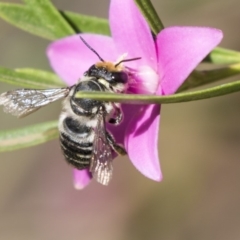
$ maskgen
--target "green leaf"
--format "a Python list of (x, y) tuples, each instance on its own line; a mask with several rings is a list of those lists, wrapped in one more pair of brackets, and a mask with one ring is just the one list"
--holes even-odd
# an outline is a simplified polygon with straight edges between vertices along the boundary
[(33, 146), (44, 143), (53, 139), (57, 138), (59, 134), (58, 128), (57, 127), (58, 123), (57, 121), (53, 121), (51, 122), (47, 122), (30, 126), (24, 128), (8, 130), (4, 131), (0, 131), (0, 152), (10, 151), (19, 149)]
[(0, 17), (4, 19), (6, 21), (21, 29), (44, 38), (52, 40), (56, 39), (55, 33), (53, 32), (49, 29), (42, 23), (31, 9), (23, 5), (18, 4), (0, 3)]
[(240, 52), (223, 48), (217, 47), (203, 60), (206, 62), (208, 62), (220, 64), (224, 64), (239, 63), (240, 61)]
[(50, 72), (34, 69), (30, 69), (26, 68), (13, 70), (8, 68), (0, 67), (0, 81), (19, 86), (20, 87), (36, 89), (41, 89), (56, 88), (65, 86), (65, 84), (60, 80), (58, 76)]
[(61, 13), (63, 16), (75, 30), (77, 32), (86, 32), (99, 34), (106, 35), (110, 35), (110, 31), (109, 26), (107, 19), (99, 18), (96, 17), (79, 14), (67, 11)]
[(76, 94), (76, 98), (85, 98), (113, 102), (118, 102), (132, 104), (152, 104), (175, 103), (192, 101), (204, 99), (211, 98), (228, 94), (240, 91), (240, 80), (235, 82), (229, 83), (206, 89), (192, 92), (182, 93), (178, 93), (173, 95), (163, 96), (150, 95), (126, 94), (117, 94), (102, 92), (80, 92)]
[(52, 32), (56, 38), (61, 38), (75, 33), (74, 29), (71, 26), (62, 16), (59, 12), (51, 2), (50, 0), (24, 0), (24, 1), (29, 9), (31, 9), (34, 13), (39, 22)]
[[(57, 13), (55, 9), (49, 16), (47, 10), (43, 9), (41, 4), (41, 8), (37, 7), (34, 10), (34, 3), (40, 3), (41, 1), (29, 1), (27, 6), (18, 4), (6, 3), (0, 3), (0, 17), (11, 24), (17, 27), (30, 33), (50, 40), (54, 40), (58, 39), (62, 37), (68, 36), (77, 32), (84, 32), (97, 33), (101, 34), (110, 35), (110, 29), (109, 31), (108, 21), (105, 19), (87, 16), (74, 13), (70, 12), (58, 12)], [(56, 15), (60, 22), (53, 18), (56, 16)], [(50, 11), (52, 8), (50, 5)]]
[(143, 15), (147, 21), (153, 33), (156, 35), (164, 28), (164, 26), (157, 13), (152, 4), (150, 0), (135, 0), (135, 1)]
[(195, 70), (188, 78), (178, 90), (177, 92), (181, 92), (185, 90), (190, 89), (201, 86), (221, 80), (225, 78), (240, 74), (240, 63), (236, 64), (234, 64), (226, 67), (212, 70), (202, 71), (197, 71)]

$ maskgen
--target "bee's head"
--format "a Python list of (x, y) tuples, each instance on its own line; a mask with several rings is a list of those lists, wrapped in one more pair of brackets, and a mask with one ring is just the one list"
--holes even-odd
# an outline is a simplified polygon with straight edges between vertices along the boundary
[(122, 92), (126, 90), (128, 83), (128, 74), (122, 68), (118, 67), (117, 67), (111, 62), (99, 62), (94, 65), (93, 64), (85, 74), (86, 76), (95, 77), (97, 78), (100, 83), (104, 85), (107, 89), (111, 90), (111, 89), (115, 92)]
[(128, 81), (128, 77), (127, 73), (122, 69), (124, 68), (118, 68), (111, 62), (100, 62), (91, 66), (87, 72), (86, 71), (86, 75), (91, 76), (93, 76), (99, 78), (103, 78), (111, 84), (114, 85), (119, 84), (117, 83), (126, 84)]
[(105, 61), (91, 46), (89, 46), (87, 42), (80, 36), (80, 38), (83, 42), (90, 50), (96, 54), (101, 62), (99, 62), (93, 65), (85, 72), (85, 76), (94, 77), (96, 77), (100, 83), (104, 85), (107, 89), (112, 90), (115, 92), (122, 92), (127, 89), (128, 83), (128, 75), (126, 71), (122, 65), (123, 62), (133, 61), (141, 59), (140, 57), (136, 58), (127, 59), (123, 59), (116, 63), (110, 62)]

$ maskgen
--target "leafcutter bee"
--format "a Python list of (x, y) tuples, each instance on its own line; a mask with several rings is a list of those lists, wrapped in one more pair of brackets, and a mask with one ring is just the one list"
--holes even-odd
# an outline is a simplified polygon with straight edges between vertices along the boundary
[(60, 134), (60, 143), (63, 154), (67, 162), (77, 169), (89, 169), (95, 179), (100, 183), (104, 185), (108, 185), (111, 179), (113, 170), (112, 164), (114, 151), (118, 154), (125, 155), (126, 151), (120, 144), (116, 143), (110, 132), (106, 130), (106, 122), (117, 125), (122, 122), (123, 116), (120, 103), (104, 102), (92, 99), (82, 99), (76, 98), (76, 93), (83, 91), (98, 91), (114, 93), (125, 93), (128, 87), (129, 77), (128, 73), (122, 65), (123, 62), (137, 60), (137, 58), (121, 60), (115, 64), (111, 62), (107, 62), (102, 59), (97, 52), (88, 45), (83, 38), (80, 37), (86, 46), (97, 55), (100, 61), (93, 65), (85, 72), (83, 77), (74, 85), (70, 87), (42, 90), (26, 89), (22, 89), (5, 92), (0, 95), (0, 105), (4, 105), (4, 111), (20, 118), (28, 115), (34, 112), (40, 108), (57, 100), (64, 98), (62, 111), (60, 115), (58, 127)]

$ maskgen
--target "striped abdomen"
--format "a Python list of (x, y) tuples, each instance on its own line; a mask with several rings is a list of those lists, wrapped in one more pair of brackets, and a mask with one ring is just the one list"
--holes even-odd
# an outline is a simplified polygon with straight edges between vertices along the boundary
[(63, 123), (64, 131), (60, 133), (60, 137), (61, 147), (66, 160), (72, 165), (78, 169), (81, 169), (88, 168), (90, 165), (92, 154), (93, 145), (94, 131), (90, 128), (71, 118), (72, 117), (68, 117), (64, 119)]

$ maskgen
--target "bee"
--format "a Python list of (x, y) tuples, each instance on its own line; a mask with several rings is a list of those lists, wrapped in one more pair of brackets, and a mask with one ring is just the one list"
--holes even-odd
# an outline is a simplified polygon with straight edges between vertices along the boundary
[(124, 59), (116, 63), (104, 61), (96, 51), (81, 37), (80, 37), (84, 44), (93, 52), (97, 55), (100, 61), (96, 63), (89, 68), (75, 85), (68, 87), (42, 90), (28, 89), (21, 89), (5, 92), (0, 95), (0, 105), (4, 105), (4, 111), (20, 118), (24, 117), (49, 104), (58, 100), (63, 99), (63, 105), (58, 124), (60, 139), (60, 145), (64, 156), (67, 162), (75, 168), (80, 170), (85, 169), (89, 169), (93, 177), (98, 182), (104, 185), (108, 185), (112, 177), (113, 169), (113, 156), (114, 152), (120, 155), (127, 154), (123, 146), (117, 143), (112, 135), (106, 128), (106, 122), (116, 125), (120, 124), (123, 118), (120, 103), (108, 102), (104, 102), (92, 99), (84, 99), (76, 98), (77, 93), (83, 91), (97, 91), (115, 93), (123, 93), (127, 91), (129, 80), (129, 74), (121, 64), (124, 62), (137, 60), (141, 58)]

